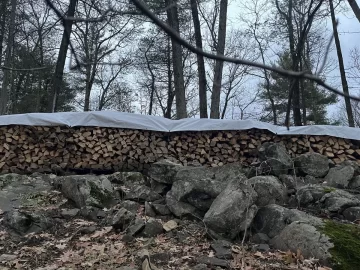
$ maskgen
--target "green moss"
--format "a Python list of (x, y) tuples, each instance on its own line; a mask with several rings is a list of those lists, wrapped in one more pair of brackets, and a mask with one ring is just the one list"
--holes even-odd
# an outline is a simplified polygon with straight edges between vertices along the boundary
[(330, 249), (330, 253), (332, 256), (333, 270), (353, 270), (360, 269), (360, 227), (356, 225), (348, 224), (344, 224), (332, 221), (326, 221), (324, 226), (319, 230), (323, 233), (329, 237), (331, 241), (334, 245), (334, 248)]
[(330, 193), (334, 191), (336, 191), (336, 189), (331, 187), (325, 187), (324, 190), (325, 193)]

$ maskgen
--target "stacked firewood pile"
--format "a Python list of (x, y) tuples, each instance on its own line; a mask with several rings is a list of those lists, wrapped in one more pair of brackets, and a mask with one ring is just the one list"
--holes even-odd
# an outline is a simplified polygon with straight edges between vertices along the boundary
[(56, 126), (2, 126), (0, 130), (0, 172), (16, 172), (20, 173), (39, 172), (52, 172), (58, 170), (97, 170), (101, 171), (140, 170), (146, 169), (151, 163), (164, 158), (180, 160), (184, 165), (197, 164), (212, 166), (221, 166), (227, 163), (240, 162), (249, 165), (257, 161), (257, 149), (263, 142), (283, 142), (292, 157), (311, 151), (317, 152), (327, 156), (337, 164), (347, 159), (356, 160), (360, 163), (360, 151), (359, 142), (345, 139), (326, 136), (277, 136), (266, 130), (228, 131), (218, 131), (167, 133), (150, 131), (97, 127), (82, 127), (72, 128)]

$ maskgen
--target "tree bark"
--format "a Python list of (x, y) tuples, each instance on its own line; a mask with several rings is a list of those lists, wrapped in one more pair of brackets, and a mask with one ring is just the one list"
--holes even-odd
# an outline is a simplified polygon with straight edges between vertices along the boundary
[(360, 22), (360, 8), (356, 1), (357, 0), (348, 0), (348, 2), (354, 13), (359, 22)]
[(174, 97), (174, 93), (172, 85), (172, 79), (171, 60), (171, 51), (170, 38), (168, 38), (167, 47), (167, 68), (168, 86), (167, 84), (168, 96), (166, 110), (166, 111), (164, 115), (165, 118), (171, 119), (172, 106)]
[[(15, 28), (15, 20), (16, 14), (17, 0), (12, 0), (11, 3), (11, 9), (9, 27), (9, 32), (7, 40), (7, 45), (5, 58), (4, 65), (5, 67), (9, 67), (11, 66), (12, 58), (12, 51), (14, 42)], [(0, 94), (0, 115), (3, 115), (7, 113), (7, 106), (9, 98), (9, 88), (11, 79), (12, 71), (8, 69), (4, 69), (3, 81), (2, 86)]]
[[(198, 73), (199, 87), (199, 100), (200, 114), (200, 118), (208, 118), (207, 105), (207, 86), (205, 68), (204, 57), (201, 55), (197, 54)], [(202, 41), (201, 28), (198, 11), (197, 0), (190, 0), (191, 9), (192, 13), (192, 17), (194, 26), (195, 38), (196, 46), (201, 49), (202, 49)]]
[[(222, 79), (223, 65), (223, 61), (217, 60), (215, 64), (214, 77), (212, 93), (211, 100), (211, 107), (210, 118), (219, 119), (220, 115), (220, 103), (221, 89)], [(219, 25), (218, 32), (217, 55), (224, 55), (225, 49), (226, 32), (227, 14), (228, 0), (220, 0), (220, 4)]]
[[(334, 38), (337, 52), (339, 67), (343, 89), (343, 92), (347, 95), (349, 95), (349, 90), (347, 82), (346, 76), (343, 59), (341, 48), (341, 46), (338, 34), (335, 15), (333, 3), (333, 0), (329, 0), (331, 17), (333, 29)], [(348, 120), (349, 125), (350, 127), (354, 127), (355, 126), (353, 114), (352, 110), (351, 101), (349, 97), (344, 97), (345, 101), (346, 109)]]
[[(63, 20), (64, 29), (63, 34), (57, 61), (55, 70), (53, 78), (51, 92), (48, 99), (48, 112), (55, 112), (56, 110), (57, 98), (63, 84), (63, 75), (66, 58), (68, 48), (70, 43), (70, 39), (73, 21), (69, 20)], [(74, 17), (76, 7), (78, 0), (70, 0), (67, 13), (67, 17)]]
[[(173, 38), (172, 41), (172, 55), (174, 78), (174, 82), (176, 101), (176, 118), (178, 119), (187, 118), (185, 90), (182, 60), (182, 50), (181, 45), (177, 43)], [(174, 0), (165, 0), (166, 6), (173, 6), (167, 9), (167, 15), (168, 23), (171, 28), (178, 33), (180, 33), (178, 17), (178, 12), (177, 7), (174, 3)]]
[(5, 31), (6, 15), (6, 10), (7, 0), (2, 0), (0, 8), (0, 44), (0, 64), (1, 66), (2, 59), (3, 47), (3, 43), (5, 35)]

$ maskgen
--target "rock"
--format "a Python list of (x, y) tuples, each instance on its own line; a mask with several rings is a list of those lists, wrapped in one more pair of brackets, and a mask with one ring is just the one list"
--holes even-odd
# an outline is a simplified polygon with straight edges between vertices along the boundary
[(152, 205), (151, 203), (153, 209), (154, 209), (156, 213), (163, 216), (170, 215), (171, 213), (171, 212), (167, 206), (165, 205), (152, 203)]
[(297, 182), (292, 175), (285, 175), (283, 174), (279, 176), (279, 179), (287, 189), (296, 189), (297, 187)]
[(35, 177), (35, 176), (30, 177), (25, 175), (20, 175), (12, 173), (10, 174), (6, 174), (0, 175), (0, 209), (3, 211), (10, 211), (17, 208), (21, 206), (28, 206), (35, 207), (40, 204), (47, 201), (46, 195), (52, 190), (52, 184), (51, 186), (50, 176), (40, 175)]
[(152, 206), (149, 202), (145, 202), (145, 215), (151, 217), (155, 217), (156, 215), (156, 214)]
[(141, 233), (142, 236), (147, 237), (154, 237), (158, 235), (163, 233), (163, 228), (162, 224), (158, 221), (154, 219), (150, 219), (146, 222), (145, 227)]
[(223, 240), (216, 240), (211, 244), (211, 248), (215, 251), (215, 256), (220, 259), (231, 259), (233, 258), (231, 249), (232, 245), (231, 242), (230, 242)]
[(354, 174), (357, 175), (355, 176), (360, 175), (360, 165), (356, 162), (358, 161), (352, 160), (347, 160), (343, 161), (340, 165), (341, 166), (350, 166), (354, 168)]
[(302, 187), (301, 187), (297, 190), (296, 197), (299, 206), (307, 207), (307, 206), (315, 204), (328, 192), (330, 192), (336, 189), (329, 187), (317, 185), (306, 185)]
[(132, 235), (130, 236), (135, 236), (137, 234), (145, 227), (145, 223), (142, 219), (138, 218), (136, 218), (134, 224), (135, 225), (130, 226), (127, 230), (127, 234)]
[(142, 186), (136, 186), (136, 187), (131, 189), (129, 193), (125, 196), (125, 199), (130, 200), (138, 201), (142, 202), (147, 201), (149, 202), (157, 200), (161, 198), (161, 195), (155, 192), (148, 187), (144, 185), (140, 185)]
[(342, 214), (344, 217), (346, 219), (350, 221), (360, 220), (360, 207), (350, 207), (346, 209), (345, 209)]
[(257, 244), (265, 244), (269, 243), (270, 239), (268, 235), (264, 233), (258, 233), (254, 234), (251, 238), (251, 242)]
[(193, 180), (183, 179), (175, 182), (171, 189), (172, 196), (178, 201), (187, 203), (193, 206), (199, 210), (199, 211), (206, 212), (210, 207), (215, 198), (225, 189), (227, 182), (220, 182), (216, 180), (210, 179), (191, 179)]
[(215, 266), (228, 267), (229, 265), (228, 261), (223, 259), (216, 258), (214, 257), (201, 256), (196, 259), (197, 263), (204, 264), (212, 266)]
[(178, 227), (178, 225), (176, 221), (175, 220), (171, 220), (167, 222), (163, 225), (163, 229), (167, 232), (168, 232)]
[(82, 208), (86, 206), (94, 206), (100, 208), (108, 207), (114, 205), (115, 201), (114, 191), (111, 182), (105, 176), (83, 175), (75, 175), (73, 176), (67, 176), (59, 177), (55, 180), (56, 184), (61, 187), (61, 191), (66, 198), (74, 202), (77, 208)]
[(97, 229), (96, 226), (88, 226), (84, 227), (80, 229), (79, 228), (79, 233), (84, 234), (90, 234), (94, 233)]
[(320, 184), (323, 180), (310, 175), (306, 175), (303, 179), (304, 184)]
[(117, 172), (107, 176), (108, 180), (113, 183), (120, 184), (124, 184), (127, 186), (140, 185), (145, 184), (146, 180), (144, 175), (139, 172)]
[(245, 179), (245, 175), (241, 175), (239, 178), (232, 181), (228, 184), (224, 191), (220, 193), (218, 197), (214, 201), (207, 213), (205, 214), (204, 221), (208, 228), (218, 233), (227, 237), (234, 238), (239, 233), (249, 227), (257, 210), (255, 203), (257, 199), (257, 193), (249, 186), (243, 183)]
[(96, 222), (99, 221), (98, 218), (98, 213), (102, 210), (96, 207), (91, 206), (87, 206), (82, 208), (81, 208), (79, 212), (79, 215), (85, 218)]
[(134, 201), (129, 200), (125, 200), (120, 203), (120, 207), (122, 207), (126, 209), (131, 212), (135, 213), (139, 210), (140, 206), (140, 204)]
[(327, 210), (331, 212), (340, 212), (347, 208), (354, 206), (360, 206), (360, 200), (354, 195), (350, 193), (343, 190), (333, 189), (326, 193), (319, 201), (320, 204), (321, 202), (321, 208)]
[(320, 178), (326, 176), (329, 171), (329, 161), (327, 157), (317, 153), (312, 152), (310, 153), (306, 153), (299, 156), (295, 158), (294, 162), (297, 169), (300, 173), (318, 178)]
[(351, 166), (340, 166), (332, 168), (331, 168), (329, 172), (324, 179), (326, 183), (326, 185), (338, 188), (345, 188), (349, 186), (349, 181), (353, 178), (354, 174), (354, 168)]
[(135, 214), (131, 212), (124, 208), (120, 208), (114, 215), (110, 217), (110, 225), (114, 227), (116, 229), (118, 229), (122, 231), (129, 227), (131, 223), (135, 220)]
[(17, 257), (17, 255), (7, 254), (4, 254), (0, 255), (0, 262), (7, 262), (14, 261)]
[(289, 250), (296, 253), (299, 248), (301, 250), (301, 254), (306, 258), (315, 258), (319, 259), (323, 263), (329, 263), (331, 256), (329, 249), (335, 246), (331, 242), (329, 237), (323, 234), (315, 227), (309, 224), (303, 223), (299, 221), (295, 221), (283, 229), (280, 234), (274, 237), (270, 242), (275, 249), (279, 249), (285, 251)]
[(152, 179), (160, 183), (169, 184), (173, 184), (175, 175), (176, 175), (179, 170), (183, 168), (184, 167), (180, 164), (176, 163), (169, 160), (162, 160), (164, 161), (159, 161), (152, 164), (147, 174)]
[(267, 244), (261, 244), (257, 245), (256, 249), (261, 252), (266, 252), (270, 250), (270, 246)]
[(259, 209), (254, 219), (253, 223), (253, 227), (257, 233), (258, 232), (263, 233), (272, 238), (277, 235), (289, 224), (295, 221), (301, 220), (314, 225), (318, 225), (322, 224), (322, 220), (320, 218), (314, 217), (304, 212), (300, 211), (296, 209), (288, 209), (278, 205), (272, 204), (273, 205), (268, 205)]
[(285, 189), (281, 182), (277, 178), (273, 176), (257, 176), (247, 180), (247, 183), (252, 186), (257, 193), (258, 197), (256, 201), (256, 206), (263, 206), (274, 203), (279, 204), (284, 204), (286, 200), (287, 194)]
[(349, 187), (351, 189), (360, 189), (360, 175), (353, 177), (349, 182), (348, 188)]
[(267, 142), (263, 144), (262, 144), (258, 150), (258, 153), (260, 160), (271, 168), (271, 172), (275, 175), (278, 176), (282, 174), (287, 174), (289, 170), (293, 167), (293, 164), (290, 155), (288, 154), (286, 149), (284, 145), (276, 143), (271, 143)]
[(208, 268), (206, 264), (201, 264), (203, 263), (195, 265), (192, 269), (195, 270), (208, 270)]
[(121, 237), (122, 242), (126, 243), (130, 243), (134, 241), (135, 240), (135, 236), (134, 238), (133, 236), (129, 234), (124, 234), (126, 235), (123, 235), (122, 239)]
[(50, 228), (54, 225), (54, 221), (50, 218), (43, 214), (39, 212), (31, 212), (31, 213), (18, 210), (13, 210), (5, 212), (3, 219), (3, 224), (8, 227), (9, 227), (18, 233), (23, 234), (33, 233), (37, 233), (41, 232)]
[(166, 195), (166, 204), (171, 212), (176, 216), (179, 217), (189, 216), (202, 217), (204, 214), (197, 209), (193, 206), (187, 203), (181, 202), (175, 199), (172, 193), (172, 191), (169, 191)]
[(61, 212), (61, 216), (66, 219), (69, 219), (74, 217), (78, 214), (80, 210), (75, 208), (73, 209), (62, 209)]
[(171, 189), (171, 185), (167, 184), (160, 183), (152, 179), (150, 179), (150, 186), (153, 191), (159, 194), (163, 195), (167, 194), (165, 193)]

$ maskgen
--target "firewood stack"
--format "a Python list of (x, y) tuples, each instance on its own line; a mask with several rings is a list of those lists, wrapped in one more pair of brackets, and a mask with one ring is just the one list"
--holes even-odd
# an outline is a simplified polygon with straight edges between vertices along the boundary
[(263, 142), (283, 142), (292, 157), (311, 151), (325, 155), (336, 163), (340, 163), (345, 160), (356, 160), (360, 165), (360, 153), (359, 142), (340, 138), (325, 136), (277, 136), (266, 130), (228, 131), (211, 131), (168, 133), (150, 131), (97, 127), (80, 127), (74, 128), (55, 126), (2, 126), (0, 130), (0, 173), (15, 172), (19, 173), (42, 172), (53, 172), (58, 169), (67, 170), (97, 170), (101, 171), (140, 170), (146, 169), (151, 163), (164, 158), (180, 160), (184, 165), (197, 164), (215, 167), (234, 162), (240, 162), (250, 165), (257, 161), (257, 149)]

